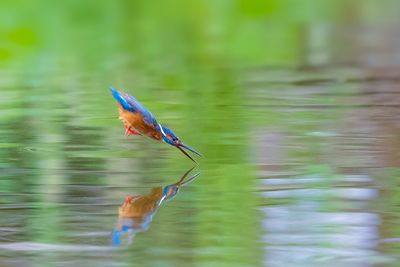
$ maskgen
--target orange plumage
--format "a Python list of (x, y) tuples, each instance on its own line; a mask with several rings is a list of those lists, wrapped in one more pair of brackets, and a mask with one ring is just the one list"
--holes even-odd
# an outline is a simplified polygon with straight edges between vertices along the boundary
[(118, 102), (117, 106), (118, 105), (119, 118), (123, 123), (126, 130), (133, 134), (142, 134), (147, 136), (153, 139), (160, 140), (162, 139), (162, 134), (159, 132), (152, 126), (145, 123), (141, 114), (139, 113), (135, 113), (125, 110)]
[(145, 216), (154, 211), (158, 207), (159, 203), (163, 196), (162, 187), (156, 187), (152, 188), (149, 194), (141, 196), (128, 196), (123, 204), (119, 209), (118, 214), (119, 212), (119, 218), (135, 218), (137, 219)]

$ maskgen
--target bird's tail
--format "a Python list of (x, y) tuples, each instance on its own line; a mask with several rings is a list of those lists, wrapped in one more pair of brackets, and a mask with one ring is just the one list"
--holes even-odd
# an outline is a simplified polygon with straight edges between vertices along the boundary
[(111, 241), (113, 246), (120, 246), (122, 244), (121, 237), (121, 231), (117, 230), (114, 230), (112, 233), (112, 237)]
[(128, 103), (126, 99), (121, 95), (119, 91), (114, 88), (110, 86), (110, 89), (113, 96), (118, 102), (125, 110), (132, 110), (132, 106)]

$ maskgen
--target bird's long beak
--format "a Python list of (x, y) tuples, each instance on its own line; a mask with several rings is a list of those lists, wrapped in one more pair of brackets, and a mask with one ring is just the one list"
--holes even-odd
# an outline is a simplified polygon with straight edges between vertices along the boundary
[(183, 143), (181, 143), (175, 147), (179, 148), (178, 149), (190, 159), (194, 162), (197, 163), (185, 150), (182, 149), (184, 148), (198, 155), (198, 156), (202, 156), (201, 154), (192, 148), (188, 146)]
[(198, 156), (202, 157), (202, 154), (197, 151), (194, 149), (188, 146), (183, 143), (182, 143), (179, 145), (186, 149), (192, 152), (193, 153), (197, 154)]

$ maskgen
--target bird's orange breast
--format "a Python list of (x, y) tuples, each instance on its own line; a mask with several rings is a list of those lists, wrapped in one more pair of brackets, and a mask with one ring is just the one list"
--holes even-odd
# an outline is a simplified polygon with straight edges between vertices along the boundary
[(118, 104), (119, 108), (118, 110), (119, 112), (119, 117), (123, 123), (126, 129), (131, 127), (141, 134), (149, 137), (153, 139), (160, 140), (162, 139), (162, 135), (155, 128), (155, 127), (148, 124), (144, 121), (142, 116), (140, 113), (136, 112), (131, 112), (126, 110), (122, 108), (122, 106)]
[(162, 197), (162, 187), (157, 187), (152, 189), (148, 195), (142, 196), (138, 196), (134, 197), (130, 203), (124, 203), (119, 209), (119, 218), (138, 218), (142, 217), (151, 212), (158, 206), (159, 202)]

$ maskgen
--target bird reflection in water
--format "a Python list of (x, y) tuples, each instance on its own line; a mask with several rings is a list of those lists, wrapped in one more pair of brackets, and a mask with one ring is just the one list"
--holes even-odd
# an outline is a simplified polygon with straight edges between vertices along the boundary
[(161, 186), (152, 188), (147, 195), (127, 196), (124, 202), (120, 207), (118, 212), (119, 214), (117, 227), (112, 233), (112, 245), (117, 246), (122, 245), (123, 241), (122, 239), (127, 239), (127, 245), (131, 244), (134, 236), (137, 232), (142, 232), (147, 231), (153, 218), (161, 204), (177, 195), (181, 187), (193, 181), (200, 173), (197, 173), (187, 179), (186, 178), (195, 167), (193, 167), (184, 174), (178, 182), (164, 187)]

